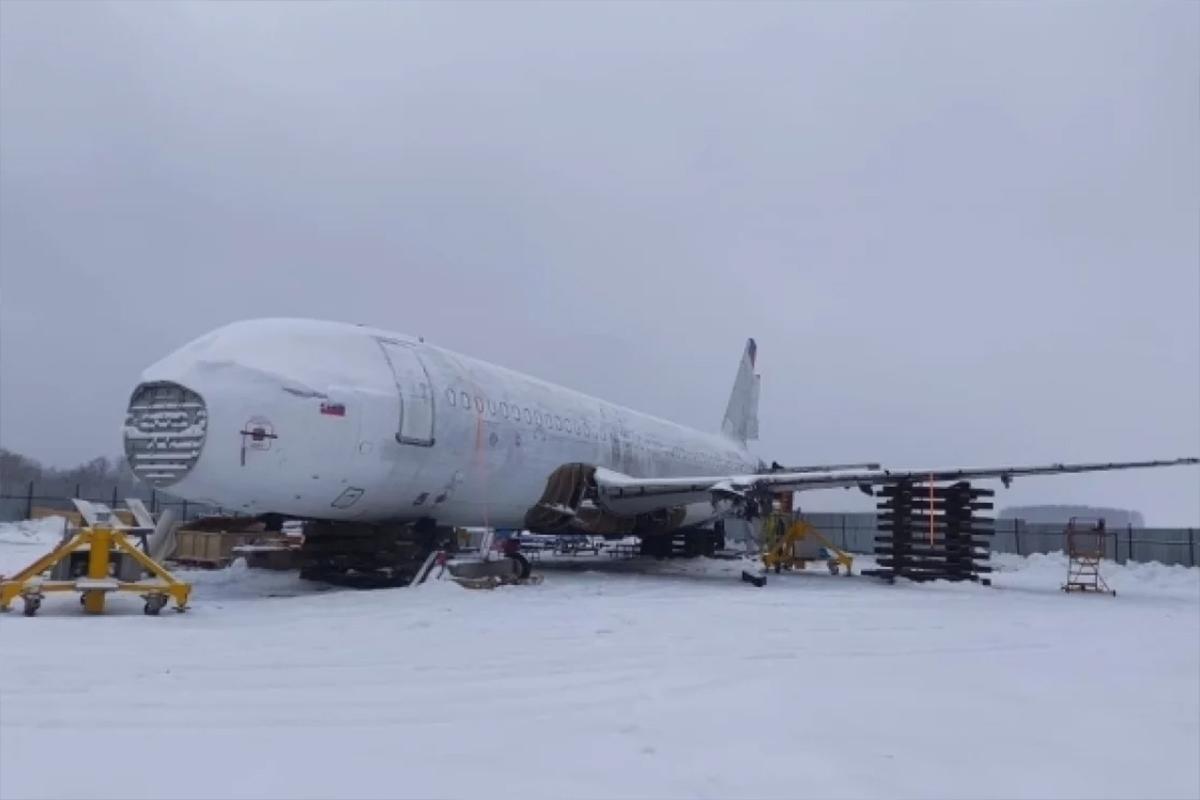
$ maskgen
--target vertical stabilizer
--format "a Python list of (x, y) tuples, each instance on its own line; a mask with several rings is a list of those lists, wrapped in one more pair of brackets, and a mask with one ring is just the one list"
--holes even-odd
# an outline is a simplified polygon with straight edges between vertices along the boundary
[(758, 438), (758, 422), (759, 376), (755, 374), (756, 353), (757, 347), (752, 337), (747, 342), (738, 370), (734, 386), (730, 396), (722, 425), (722, 432), (727, 436), (742, 443)]

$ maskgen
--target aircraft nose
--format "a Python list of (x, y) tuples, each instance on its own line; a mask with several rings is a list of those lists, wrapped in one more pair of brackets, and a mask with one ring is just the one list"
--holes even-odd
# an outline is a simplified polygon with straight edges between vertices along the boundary
[(137, 477), (157, 488), (164, 489), (177, 483), (195, 467), (204, 445), (208, 426), (208, 412), (204, 399), (196, 392), (180, 384), (167, 381), (150, 381), (138, 385), (131, 396), (124, 427), (124, 443), (126, 456), (132, 470)]

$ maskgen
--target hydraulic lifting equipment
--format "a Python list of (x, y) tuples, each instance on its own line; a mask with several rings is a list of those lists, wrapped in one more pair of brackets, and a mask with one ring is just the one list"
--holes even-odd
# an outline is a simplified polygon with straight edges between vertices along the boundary
[(762, 559), (765, 568), (779, 573), (784, 570), (804, 570), (809, 561), (824, 561), (831, 574), (837, 575), (843, 568), (847, 577), (852, 574), (853, 557), (835, 546), (813, 526), (806, 521), (793, 519), (792, 510), (792, 495), (783, 493), (777, 501), (779, 507), (763, 520), (763, 544)]
[[(37, 612), (45, 595), (52, 592), (79, 592), (81, 604), (87, 613), (103, 614), (107, 592), (127, 592), (140, 594), (145, 601), (144, 614), (157, 615), (173, 598), (176, 612), (186, 611), (191, 585), (181, 581), (139, 549), (129, 535), (112, 527), (109, 523), (81, 528), (46, 555), (0, 583), (0, 611), (8, 611), (11, 603), (19, 597), (23, 600), (25, 616), (33, 616)], [(43, 572), (87, 549), (86, 574), (67, 580), (44, 579)], [(124, 553), (134, 560), (152, 579), (127, 581), (114, 575), (117, 560), (111, 557), (117, 553)]]

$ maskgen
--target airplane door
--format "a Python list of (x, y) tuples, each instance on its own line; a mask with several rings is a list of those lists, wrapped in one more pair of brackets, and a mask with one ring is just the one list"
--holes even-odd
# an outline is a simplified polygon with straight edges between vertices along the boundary
[(434, 394), (427, 371), (421, 361), (414, 346), (401, 342), (378, 340), (389, 363), (397, 386), (400, 405), (398, 431), (395, 438), (399, 443), (428, 447), (434, 444)]

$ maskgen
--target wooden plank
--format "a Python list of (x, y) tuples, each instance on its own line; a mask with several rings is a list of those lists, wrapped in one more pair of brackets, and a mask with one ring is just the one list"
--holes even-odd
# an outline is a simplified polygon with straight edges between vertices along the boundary
[[(966, 503), (936, 499), (932, 503), (933, 508), (937, 511), (944, 511), (948, 508), (956, 510), (968, 509), (974, 511), (990, 510), (994, 509), (995, 503), (981, 501)], [(927, 498), (923, 501), (917, 497), (910, 502), (890, 500), (876, 505), (879, 512), (891, 511), (899, 509), (910, 510), (923, 509), (927, 511), (930, 507), (931, 503)]]
[(899, 560), (888, 558), (881, 558), (876, 561), (881, 566), (895, 568), (898, 572), (921, 571), (954, 573), (969, 572), (993, 572), (993, 566), (986, 564), (973, 564), (968, 568), (950, 565), (945, 562), (934, 559), (905, 559)]
[(879, 543), (874, 548), (874, 552), (878, 554), (887, 553), (920, 553), (956, 555), (966, 552), (973, 553), (980, 553), (984, 557), (990, 557), (990, 551), (986, 545), (975, 543), (948, 544), (940, 543), (931, 546), (924, 542), (900, 543)]
[[(899, 496), (928, 497), (931, 492), (928, 484), (888, 484), (879, 488), (875, 492), (876, 496), (891, 497)], [(995, 490), (980, 488), (960, 488), (956, 486), (935, 485), (932, 492), (935, 497), (956, 496), (983, 497), (991, 497), (995, 496)]]

